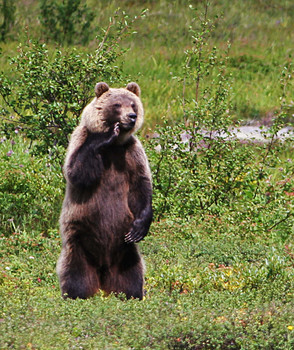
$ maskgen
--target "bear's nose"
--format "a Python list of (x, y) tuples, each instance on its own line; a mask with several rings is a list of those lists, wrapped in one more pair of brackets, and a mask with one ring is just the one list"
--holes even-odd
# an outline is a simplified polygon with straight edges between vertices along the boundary
[(137, 114), (135, 113), (129, 113), (128, 116), (130, 120), (131, 123), (134, 124), (135, 124), (137, 118)]

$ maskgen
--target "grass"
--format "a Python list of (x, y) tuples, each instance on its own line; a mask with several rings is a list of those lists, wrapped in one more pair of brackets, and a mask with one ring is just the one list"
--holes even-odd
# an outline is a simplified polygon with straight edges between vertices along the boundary
[[(293, 144), (291, 140), (283, 147), (274, 146), (270, 151), (258, 144), (250, 149), (252, 174), (248, 163), (244, 168), (249, 170), (239, 177), (240, 187), (236, 187), (229, 204), (220, 208), (218, 216), (208, 211), (196, 212), (194, 216), (184, 215), (183, 219), (165, 212), (163, 220), (153, 222), (149, 235), (139, 245), (147, 267), (145, 279), (146, 296), (143, 301), (105, 296), (102, 292), (87, 300), (62, 300), (55, 269), (61, 246), (58, 228), (58, 218), (64, 194), (64, 182), (60, 167), (48, 163), (48, 159), (32, 155), (28, 142), (16, 133), (13, 140), (1, 139), (0, 146), (0, 310), (0, 349), (11, 349), (241, 349), (274, 349), (289, 350), (294, 348), (294, 276), (293, 159)], [(224, 48), (228, 39), (232, 42), (227, 69), (232, 76), (233, 115), (235, 119), (268, 119), (279, 106), (280, 87), (279, 82), (281, 69), (293, 50), (294, 8), (291, 2), (284, 0), (234, 2), (223, 0), (214, 3), (209, 7), (210, 17), (223, 12), (223, 18), (216, 23), (216, 29), (208, 45)], [(150, 8), (146, 19), (136, 22), (137, 34), (126, 39), (122, 44), (129, 49), (124, 57), (124, 72), (128, 79), (137, 81), (141, 87), (146, 116), (145, 132), (154, 132), (154, 125), (166, 119), (175, 124), (183, 118), (179, 97), (182, 93), (182, 85), (176, 77), (181, 77), (185, 49), (190, 48), (189, 26), (192, 22), (192, 13), (188, 8), (188, 1), (97, 1), (87, 0), (88, 5), (95, 8), (98, 25), (107, 25), (108, 18), (118, 6), (133, 14), (138, 14), (142, 8)], [(9, 75), (8, 56), (14, 56), (19, 39), (24, 40), (23, 25), (28, 25), (29, 37), (40, 37), (37, 2), (20, 0), (17, 5), (17, 24), (14, 30), (15, 39), (1, 44), (3, 54), (1, 58), (2, 69)], [(152, 145), (146, 148), (154, 170), (159, 158)], [(253, 176), (261, 163), (263, 167), (258, 180)], [(96, 45), (93, 41), (80, 50), (91, 50)], [(171, 166), (177, 163), (171, 157), (166, 162)], [(191, 2), (202, 10), (202, 2)], [(222, 183), (215, 181), (216, 190)], [(159, 197), (154, 200), (155, 205), (161, 201)], [(22, 32), (18, 38), (16, 32)]]
[[(224, 207), (221, 217), (203, 213), (182, 219), (167, 215), (165, 219), (153, 223), (149, 234), (139, 247), (147, 265), (145, 280), (146, 295), (143, 301), (132, 300), (128, 301), (112, 296), (106, 297), (102, 292), (87, 300), (62, 300), (55, 269), (61, 246), (57, 223), (64, 187), (60, 171), (46, 168), (46, 159), (42, 160), (26, 152), (28, 145), (16, 134), (13, 146), (9, 140), (1, 143), (3, 165), (0, 169), (1, 187), (4, 195), (11, 194), (18, 209), (7, 212), (2, 204), (2, 230), (0, 237), (1, 276), (0, 305), (2, 312), (0, 322), (0, 348), (7, 349), (214, 349), (292, 349), (294, 345), (294, 260), (293, 229), (294, 221), (291, 216), (285, 225), (279, 225), (270, 230), (254, 212), (257, 208), (241, 213), (242, 207), (235, 206), (236, 212)], [(36, 174), (43, 180), (36, 181), (31, 180), (32, 169), (37, 168)], [(11, 177), (16, 186), (9, 189), (3, 187)], [(6, 177), (7, 168), (14, 176)], [(282, 176), (277, 173), (275, 182)], [(12, 147), (14, 152), (7, 156)], [(21, 177), (18, 167), (21, 163)], [(29, 187), (22, 189), (29, 181)], [(263, 215), (270, 215), (270, 209)], [(7, 199), (0, 198), (2, 203)]]
[[(242, 119), (246, 120), (269, 118), (278, 107), (280, 94), (279, 81), (283, 65), (293, 56), (294, 8), (290, 1), (286, 0), (281, 1), (273, 0), (265, 2), (261, 0), (257, 1), (233, 2), (226, 0), (216, 2), (212, 2), (209, 8), (209, 18), (213, 19), (217, 14), (220, 18), (216, 22), (216, 29), (209, 45), (223, 48), (228, 40), (232, 43), (228, 68), (233, 78), (232, 91), (234, 98), (234, 107), (232, 112), (237, 120)], [(192, 20), (195, 13), (187, 8), (190, 2), (197, 10), (195, 15), (200, 16), (204, 9), (203, 2), (180, 0), (140, 1), (135, 3), (131, 1), (99, 1), (87, 0), (88, 5), (95, 10), (96, 17), (94, 23), (106, 27), (108, 23), (108, 19), (118, 7), (131, 15), (139, 15), (142, 9), (149, 9), (146, 18), (135, 22), (136, 34), (129, 37), (121, 44), (130, 50), (124, 56), (124, 71), (129, 80), (135, 80), (141, 85), (146, 112), (146, 129), (153, 128), (155, 124), (161, 123), (163, 116), (176, 122), (182, 118), (182, 111), (178, 103), (178, 97), (182, 95), (182, 86), (174, 77), (180, 75), (184, 61), (184, 51), (191, 47), (191, 38), (189, 32), (189, 25), (196, 27), (200, 24)], [(18, 42), (27, 40), (27, 35), (31, 38), (41, 37), (41, 31), (38, 22), (38, 7), (36, 2), (19, 1), (17, 8), (19, 15), (14, 34), (15, 41), (1, 44), (4, 55), (1, 61), (2, 67), (9, 71), (6, 58), (10, 55), (15, 55)], [(97, 44), (93, 40), (89, 45), (81, 50), (91, 50)], [(26, 34), (22, 29), (27, 26)], [(93, 27), (93, 36), (96, 31)]]
[[(216, 22), (216, 29), (210, 44), (221, 48), (225, 46), (228, 39), (232, 44), (228, 69), (233, 77), (232, 91), (234, 98), (234, 115), (236, 119), (262, 119), (278, 107), (280, 93), (278, 83), (282, 66), (293, 54), (292, 44), (293, 40), (293, 6), (288, 2), (279, 2), (248, 1), (241, 4), (234, 2), (223, 1), (211, 4), (209, 8), (209, 18), (223, 14), (223, 17)], [(184, 50), (191, 46), (191, 40), (188, 29), (190, 24), (197, 28), (198, 24), (192, 21), (193, 12), (187, 10), (187, 1), (176, 1), (170, 2), (160, 1), (151, 5), (149, 14), (145, 20), (138, 24), (138, 35), (132, 38), (131, 49), (128, 53), (125, 66), (127, 72), (136, 77), (138, 73), (142, 72), (138, 82), (142, 85), (143, 96), (148, 106), (146, 118), (151, 125), (159, 121), (158, 115), (165, 115), (172, 120), (179, 120), (183, 113), (175, 107), (177, 97), (182, 95), (182, 87), (177, 81), (173, 81), (172, 77), (178, 75), (184, 62)], [(198, 2), (195, 6), (198, 10), (198, 16), (204, 10)], [(133, 65), (134, 60), (140, 64)]]
[(168, 349), (172, 348), (213, 349), (290, 349), (294, 344), (294, 319), (293, 315), (294, 269), (292, 236), (287, 243), (265, 236), (261, 233), (243, 240), (233, 225), (226, 229), (222, 223), (220, 229), (207, 235), (207, 225), (214, 227), (213, 218), (206, 217), (205, 223), (197, 220), (169, 220), (153, 224), (150, 235), (140, 246), (147, 265), (146, 286), (147, 294), (143, 301), (123, 301), (113, 296), (105, 297), (101, 293), (88, 300), (62, 301), (54, 268), (60, 250), (59, 233), (53, 229), (45, 236), (37, 232), (20, 232), (12, 234), (9, 238), (1, 236), (2, 267), (1, 308), (3, 312), (1, 323), (1, 348), (34, 349), (65, 348), (110, 349)]

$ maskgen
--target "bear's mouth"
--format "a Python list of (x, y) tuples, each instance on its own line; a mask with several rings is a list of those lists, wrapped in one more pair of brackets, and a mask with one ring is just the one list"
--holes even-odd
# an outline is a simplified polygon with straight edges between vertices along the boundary
[(119, 125), (120, 129), (124, 131), (129, 131), (133, 129), (135, 125), (135, 121), (131, 121), (127, 123), (122, 123), (122, 121)]

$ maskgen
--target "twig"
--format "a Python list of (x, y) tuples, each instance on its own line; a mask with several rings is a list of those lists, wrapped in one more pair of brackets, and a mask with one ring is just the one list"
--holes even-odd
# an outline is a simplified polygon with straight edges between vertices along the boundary
[(285, 222), (289, 217), (293, 216), (293, 213), (289, 212), (284, 218), (280, 220), (269, 228), (268, 227), (268, 231), (270, 231), (277, 226), (283, 222)]

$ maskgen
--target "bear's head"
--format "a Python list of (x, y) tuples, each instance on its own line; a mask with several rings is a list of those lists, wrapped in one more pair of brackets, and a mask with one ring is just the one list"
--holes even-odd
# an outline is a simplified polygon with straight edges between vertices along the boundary
[(125, 88), (111, 88), (104, 82), (96, 83), (95, 92), (96, 96), (92, 102), (86, 107), (82, 115), (81, 123), (86, 126), (90, 132), (107, 132), (114, 124), (119, 123), (120, 134), (119, 132), (118, 142), (123, 143), (135, 132), (142, 126), (144, 117), (144, 112), (140, 96), (140, 89), (139, 85), (133, 82), (128, 84)]

